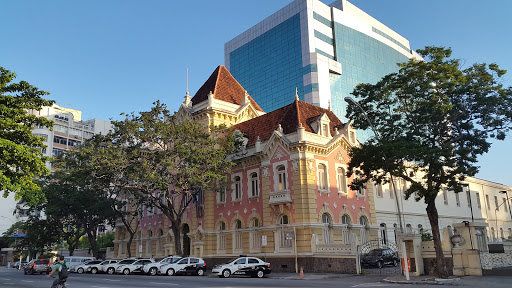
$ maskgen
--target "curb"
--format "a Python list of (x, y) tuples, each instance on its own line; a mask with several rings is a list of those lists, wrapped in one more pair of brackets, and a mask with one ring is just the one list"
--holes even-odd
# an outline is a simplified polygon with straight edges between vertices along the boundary
[(412, 280), (406, 281), (408, 280), (399, 280), (383, 279), (382, 282), (398, 284), (406, 284), (427, 285), (455, 285), (460, 279), (461, 278), (444, 279), (438, 278), (434, 278), (434, 280), (424, 280), (420, 281)]

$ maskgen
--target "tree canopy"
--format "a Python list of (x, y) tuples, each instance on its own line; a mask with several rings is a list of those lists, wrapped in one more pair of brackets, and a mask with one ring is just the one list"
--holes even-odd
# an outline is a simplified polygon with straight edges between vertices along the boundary
[(40, 152), (39, 148), (46, 148), (41, 137), (33, 136), (32, 132), (33, 126), (53, 127), (53, 121), (44, 118), (29, 114), (28, 109), (39, 110), (44, 106), (51, 106), (54, 102), (43, 98), (48, 92), (41, 90), (25, 81), (17, 83), (11, 83), (16, 77), (15, 73), (0, 67), (0, 183), (0, 190), (5, 192), (2, 196), (6, 197), (11, 192), (15, 193), (15, 199), (25, 198), (32, 204), (42, 201), (44, 197), (34, 179), (39, 176), (48, 174), (49, 170), (45, 166), (46, 157)]
[(347, 117), (353, 120), (354, 127), (358, 129), (373, 129), (377, 134), (358, 147), (354, 147), (350, 152), (349, 175), (356, 174), (355, 187), (370, 180), (380, 183), (389, 181), (389, 175), (407, 181), (411, 185), (405, 192), (407, 199), (413, 192), (417, 201), (423, 199), (427, 205), (427, 211), (432, 229), (438, 261), (438, 274), (445, 277), (447, 272), (441, 248), (435, 200), (440, 190), (462, 191), (461, 181), (466, 176), (473, 176), (478, 172), (477, 157), (488, 151), (491, 145), (490, 138), (503, 140), (512, 127), (512, 89), (503, 87), (501, 80), (506, 71), (499, 69), (497, 64), (476, 63), (466, 68), (462, 67), (460, 60), (451, 58), (451, 50), (443, 47), (428, 47), (417, 51), (425, 60), (412, 59), (408, 62), (400, 64), (399, 72), (390, 74), (384, 77), (376, 84), (362, 84), (357, 86), (353, 93), (360, 107), (354, 103), (348, 106)]

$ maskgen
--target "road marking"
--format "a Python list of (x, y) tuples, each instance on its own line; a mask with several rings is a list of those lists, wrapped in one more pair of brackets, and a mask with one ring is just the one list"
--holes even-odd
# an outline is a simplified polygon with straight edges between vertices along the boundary
[(122, 281), (118, 279), (117, 280), (115, 279), (101, 279), (107, 281), (111, 281), (115, 282), (118, 281)]
[(11, 279), (4, 278), (0, 278), (0, 280), (9, 281), (11, 281)]
[(165, 283), (151, 282), (149, 283), (151, 284), (162, 285), (166, 285), (177, 286), (180, 284), (171, 283), (167, 283), (169, 282)]
[(27, 280), (20, 280), (23, 282), (27, 282), (31, 283), (35, 281)]
[(387, 286), (392, 286), (392, 284), (387, 283), (375, 282), (373, 283), (364, 283), (352, 286), (353, 287), (370, 287)]
[(92, 286), (90, 287), (99, 288), (109, 288), (111, 287), (105, 286)]

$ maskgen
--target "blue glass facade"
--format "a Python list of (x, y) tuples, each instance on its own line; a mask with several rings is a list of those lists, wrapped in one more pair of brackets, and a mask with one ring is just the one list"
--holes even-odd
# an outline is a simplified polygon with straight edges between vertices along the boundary
[[(296, 14), (290, 18), (239, 48), (230, 53), (230, 72), (256, 101), (265, 112), (269, 112), (289, 104), (294, 100), (296, 87), (298, 90), (299, 99), (303, 100), (304, 95), (303, 74), (309, 73), (306, 68), (316, 69), (316, 67), (302, 67), (301, 35), (300, 28), (300, 15)], [(313, 86), (307, 89), (314, 89)]]
[(344, 98), (348, 96), (352, 96), (351, 93), (358, 84), (363, 83), (369, 83), (374, 84), (380, 80), (385, 75), (398, 71), (397, 63), (407, 62), (409, 58), (385, 44), (375, 39), (355, 30), (335, 22), (334, 23), (335, 53), (336, 60), (342, 64), (342, 75), (337, 75), (331, 74), (330, 78), (331, 88), (332, 111), (343, 121), (348, 121), (345, 117), (346, 111), (346, 105)]

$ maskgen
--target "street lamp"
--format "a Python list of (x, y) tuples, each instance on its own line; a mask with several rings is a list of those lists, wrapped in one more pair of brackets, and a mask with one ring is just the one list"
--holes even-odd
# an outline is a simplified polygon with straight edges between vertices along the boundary
[[(402, 219), (401, 211), (400, 207), (394, 179), (391, 172), (389, 172), (390, 176), (390, 180), (392, 184), (394, 196), (396, 203), (399, 221), (401, 238), (402, 255), (403, 261), (407, 261), (406, 247), (404, 240), (404, 233)], [(364, 117), (367, 121), (370, 127), (378, 141), (382, 141), (380, 135), (373, 125), (368, 116), (366, 112), (360, 104), (356, 101), (350, 97), (345, 97), (344, 99), (347, 103), (356, 105), (362, 112)], [(403, 266), (405, 267), (404, 272), (407, 280), (409, 280), (409, 272), (407, 268), (408, 267), (407, 263)], [(388, 159), (384, 152), (382, 153), (385, 162)]]

